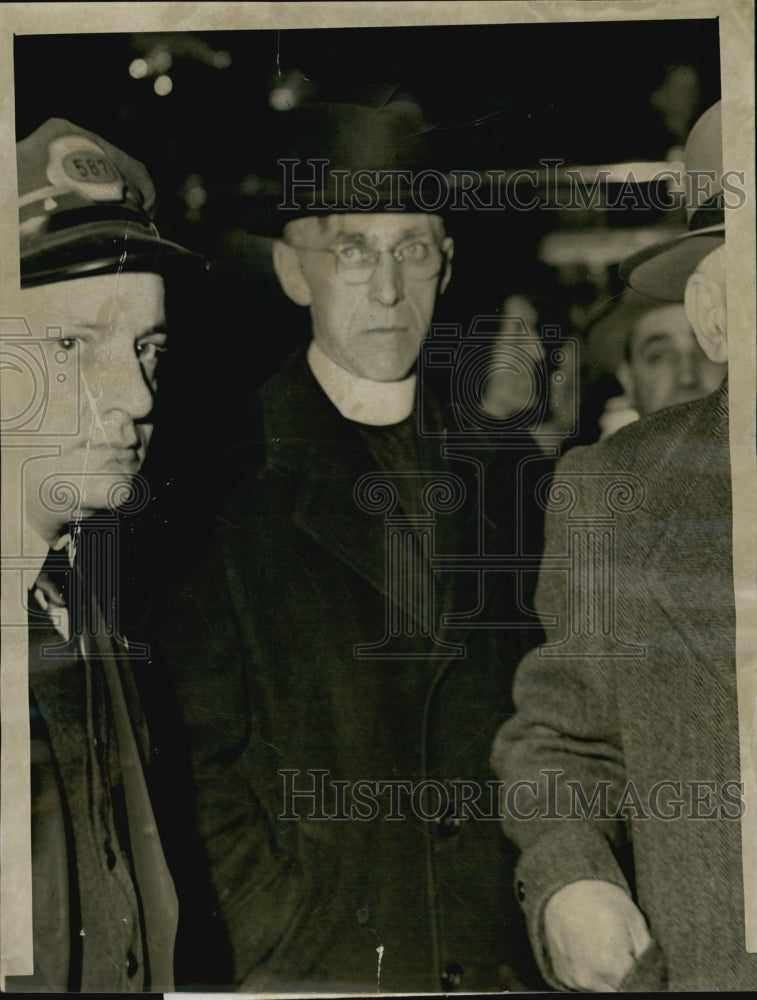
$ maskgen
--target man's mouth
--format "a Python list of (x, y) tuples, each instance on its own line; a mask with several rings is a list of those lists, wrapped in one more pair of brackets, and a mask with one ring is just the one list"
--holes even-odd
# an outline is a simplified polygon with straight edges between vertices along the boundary
[(137, 442), (130, 445), (103, 445), (97, 449), (99, 461), (95, 459), (102, 467), (114, 464), (132, 471), (138, 470), (142, 463), (143, 457), (140, 453), (140, 444)]

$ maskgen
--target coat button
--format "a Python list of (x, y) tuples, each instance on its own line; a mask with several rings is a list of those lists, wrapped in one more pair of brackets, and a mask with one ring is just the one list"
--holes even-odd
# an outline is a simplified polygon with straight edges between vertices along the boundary
[(443, 991), (448, 992), (459, 990), (462, 984), (463, 970), (459, 963), (455, 962), (449, 962), (445, 967), (440, 978), (440, 980)]
[(128, 978), (133, 978), (139, 968), (139, 964), (137, 959), (133, 952), (129, 951), (127, 955), (127, 963), (126, 968)]
[(522, 880), (518, 880), (516, 884), (516, 892), (518, 900), (522, 902), (524, 901), (526, 893), (525, 890), (525, 886)]

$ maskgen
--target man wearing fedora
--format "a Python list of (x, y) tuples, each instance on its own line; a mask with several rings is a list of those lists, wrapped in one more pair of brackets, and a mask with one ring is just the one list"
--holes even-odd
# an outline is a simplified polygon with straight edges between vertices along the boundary
[[(31, 758), (33, 975), (8, 977), (5, 987), (12, 990), (129, 992), (172, 989), (177, 901), (153, 815), (144, 768), (150, 752), (134, 675), (140, 654), (119, 633), (118, 506), (139, 507), (143, 484), (138, 477), (152, 433), (152, 414), (159, 359), (166, 349), (165, 282), (172, 271), (205, 266), (201, 258), (160, 237), (153, 221), (155, 191), (143, 165), (94, 134), (61, 119), (51, 119), (17, 145), (22, 318), (4, 382), (6, 414), (23, 413), (35, 358), (46, 389), (40, 426), (7, 424), (3, 444), (26, 445), (31, 450), (21, 472), (19, 505), (27, 596)], [(4, 446), (4, 467), (13, 458)], [(32, 436), (14, 438), (13, 428)]]
[(588, 333), (586, 361), (616, 377), (623, 390), (623, 396), (610, 399), (600, 422), (605, 434), (633, 420), (647, 416), (661, 409), (707, 396), (720, 386), (726, 374), (727, 364), (711, 361), (699, 345), (682, 303), (660, 301), (627, 288), (619, 303), (613, 301), (593, 323)]
[[(535, 971), (511, 887), (513, 848), (501, 838), (488, 782), (488, 745), (508, 711), (511, 670), (537, 635), (529, 626), (530, 574), (475, 571), (479, 555), (528, 553), (534, 563), (541, 546), (541, 520), (531, 493), (547, 468), (528, 436), (513, 449), (482, 438), (453, 446), (454, 417), (421, 379), (419, 356), (438, 299), (451, 279), (453, 246), (441, 214), (386, 188), (365, 211), (357, 209), (354, 169), (404, 169), (408, 192), (419, 161), (404, 153), (424, 131), (405, 105), (377, 110), (345, 105), (306, 109), (302, 144), (316, 163), (327, 159), (339, 186), (285, 193), (272, 260), (284, 294), (309, 311), (313, 338), (266, 383), (254, 402), (262, 424), (248, 447), (229, 456), (239, 483), (210, 538), (208, 559), (163, 620), (160, 660), (170, 678), (185, 730), (197, 796), (198, 824), (231, 949), (231, 982), (256, 991), (391, 992), (487, 991), (514, 988)], [(303, 162), (298, 177), (315, 176)]]
[[(541, 571), (536, 605), (544, 616), (548, 643), (528, 654), (517, 670), (514, 692), (517, 714), (498, 733), (492, 759), (504, 783), (522, 782), (523, 796), (503, 827), (522, 849), (516, 882), (535, 953), (545, 976), (557, 988), (582, 990), (733, 989), (757, 986), (757, 957), (745, 951), (741, 849), (741, 801), (735, 657), (727, 384), (705, 398), (666, 409), (622, 429), (596, 446), (575, 449), (557, 466), (553, 507), (547, 511), (545, 561), (565, 553), (568, 534), (574, 538), (574, 552), (588, 556), (581, 573)], [(727, 360), (720, 104), (706, 111), (692, 129), (685, 151), (687, 170), (713, 170), (710, 189), (690, 211), (689, 233), (680, 239), (645, 250), (625, 262), (622, 272), (631, 289), (661, 299), (683, 302), (703, 352), (716, 364)], [(602, 537), (606, 555), (592, 565), (589, 545)], [(577, 629), (570, 624), (583, 616), (596, 627)]]

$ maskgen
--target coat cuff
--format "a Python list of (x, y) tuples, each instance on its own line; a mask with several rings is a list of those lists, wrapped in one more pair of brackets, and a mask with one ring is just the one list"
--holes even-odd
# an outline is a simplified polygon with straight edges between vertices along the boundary
[[(554, 975), (544, 939), (543, 918), (544, 909), (548, 901), (558, 890), (571, 883), (584, 879), (606, 881), (622, 888), (631, 895), (628, 884), (608, 842), (601, 832), (588, 823), (578, 821), (560, 823), (542, 833), (536, 841), (522, 852), (515, 870), (515, 892), (525, 915), (533, 951), (545, 980), (560, 990), (565, 988)], [(550, 820), (539, 820), (545, 826)]]

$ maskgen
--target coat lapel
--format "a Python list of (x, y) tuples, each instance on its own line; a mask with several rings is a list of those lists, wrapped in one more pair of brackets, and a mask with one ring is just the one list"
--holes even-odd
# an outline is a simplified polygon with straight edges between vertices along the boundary
[[(86, 732), (83, 720), (85, 702), (84, 677), (75, 639), (64, 644), (55, 630), (51, 626), (29, 628), (29, 683), (38, 710), (46, 726), (54, 757), (62, 775), (63, 784), (68, 787), (85, 786)], [(46, 648), (56, 651), (51, 658), (44, 655)]]
[(287, 475), (296, 493), (293, 506), (293, 520), (296, 527), (358, 574), (382, 594), (386, 595), (385, 516), (380, 509), (372, 514), (356, 496), (356, 488), (365, 475), (381, 472), (376, 461), (352, 424), (343, 418), (323, 392), (310, 371), (303, 351), (298, 353), (261, 389), (266, 448), (266, 465), (270, 473)]
[[(359, 490), (364, 477), (375, 475), (377, 482), (384, 473), (353, 424), (341, 417), (312, 376), (303, 353), (294, 356), (262, 390), (268, 467), (288, 473), (296, 491), (293, 512), (294, 525), (385, 596), (397, 600), (411, 619), (418, 621), (418, 607), (411, 595), (390, 591), (387, 561), (387, 509), (381, 505), (381, 488)], [(442, 459), (441, 439), (429, 441), (422, 457), (423, 472), (460, 477), (465, 500), (460, 512), (434, 515), (434, 553), (423, 554), (416, 544), (416, 559), (429, 558), (436, 553), (451, 554), (473, 551), (479, 491), (478, 477), (471, 463)], [(436, 574), (436, 599), (435, 616), (437, 635), (446, 631), (439, 624), (444, 614), (475, 609), (483, 599), (475, 574), (448, 570)], [(425, 403), (435, 409), (432, 418), (441, 430), (443, 415), (437, 402), (426, 399)], [(456, 644), (469, 626), (454, 628)]]

